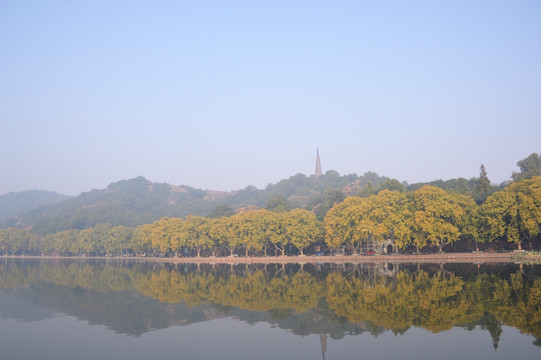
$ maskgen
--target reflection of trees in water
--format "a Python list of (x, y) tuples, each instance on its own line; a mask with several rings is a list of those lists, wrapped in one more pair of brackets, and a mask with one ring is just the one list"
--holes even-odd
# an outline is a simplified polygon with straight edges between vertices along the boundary
[[(42, 295), (78, 316), (93, 318), (99, 323), (116, 322), (113, 328), (128, 332), (130, 320), (138, 333), (152, 328), (183, 324), (225, 316), (233, 316), (247, 322), (265, 321), (303, 335), (312, 334), (329, 334), (334, 338), (368, 331), (375, 335), (389, 329), (396, 334), (404, 333), (411, 327), (420, 327), (436, 333), (457, 326), (472, 329), (477, 326), (490, 332), (496, 349), (504, 324), (541, 338), (541, 280), (536, 267), (499, 266), (494, 268), (482, 265), (436, 264), (321, 264), (317, 265), (279, 264), (205, 264), (129, 263), (91, 261), (85, 262), (61, 262), (54, 264), (42, 260), (25, 262), (5, 260), (0, 263), (0, 288), (27, 288)], [(138, 313), (137, 321), (127, 319)]]

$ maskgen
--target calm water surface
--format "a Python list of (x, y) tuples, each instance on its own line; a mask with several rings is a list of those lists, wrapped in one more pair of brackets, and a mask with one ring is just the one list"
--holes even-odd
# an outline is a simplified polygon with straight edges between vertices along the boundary
[(435, 359), (541, 359), (541, 267), (510, 264), (444, 264), (397, 264), (243, 265), (180, 265), (85, 261), (4, 260), (0, 261), (0, 359), (89, 359), (104, 358), (127, 359), (313, 359), (390, 358)]

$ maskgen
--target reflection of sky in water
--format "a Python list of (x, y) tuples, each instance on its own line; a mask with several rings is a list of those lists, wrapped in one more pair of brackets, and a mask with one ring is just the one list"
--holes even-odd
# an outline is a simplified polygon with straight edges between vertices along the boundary
[(35, 306), (28, 301), (15, 298), (12, 293), (0, 289), (0, 319), (16, 319), (19, 321), (24, 322), (35, 321), (57, 316), (61, 314), (57, 311), (41, 307)]
[[(101, 325), (89, 326), (86, 321), (80, 321), (71, 316), (61, 316), (38, 321), (22, 323), (9, 319), (0, 320), (0, 342), (2, 358), (15, 360), (20, 359), (108, 359), (301, 359), (321, 359), (321, 339), (319, 335), (298, 336), (265, 323), (251, 325), (232, 319), (221, 319), (179, 327), (151, 331), (138, 337), (117, 334)], [(421, 329), (410, 329), (406, 334), (397, 336), (387, 332), (375, 338), (367, 334), (346, 337), (340, 340), (327, 339), (325, 359), (402, 359), (406, 358), (417, 359), (540, 359), (541, 348), (532, 346), (533, 337), (520, 334), (518, 330), (504, 326), (498, 351), (493, 350), (489, 332), (483, 331), (469, 331), (457, 328), (436, 335)]]
[(390, 332), (386, 332), (375, 339), (366, 334), (356, 337), (347, 337), (340, 341), (328, 343), (326, 359), (345, 359), (355, 354), (362, 354), (354, 358), (377, 359), (405, 359), (426, 360), (487, 359), (539, 359), (541, 355), (541, 348), (533, 347), (532, 343), (535, 339), (531, 336), (525, 336), (513, 328), (504, 326), (497, 352), (493, 347), (489, 332), (477, 329), (473, 331), (457, 328), (435, 334), (422, 329), (414, 328), (410, 329), (403, 335), (394, 335)]

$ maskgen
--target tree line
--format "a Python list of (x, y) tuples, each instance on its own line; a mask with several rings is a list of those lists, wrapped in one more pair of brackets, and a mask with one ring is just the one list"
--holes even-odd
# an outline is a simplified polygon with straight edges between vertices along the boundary
[(389, 238), (398, 249), (412, 248), (418, 252), (424, 248), (436, 247), (441, 253), (444, 247), (462, 242), (466, 248), (477, 249), (480, 243), (501, 247), (515, 246), (521, 250), (524, 241), (532, 248), (540, 246), (541, 212), (541, 177), (537, 176), (530, 179), (514, 182), (502, 190), (491, 194), (482, 205), (477, 205), (473, 197), (426, 185), (412, 192), (405, 192), (384, 190), (366, 198), (350, 197), (332, 207), (324, 219), (326, 242), (330, 247), (337, 247), (345, 244), (355, 251), (364, 243), (369, 242), (380, 244)]
[(385, 189), (367, 197), (351, 196), (333, 205), (320, 222), (314, 212), (303, 209), (288, 210), (278, 205), (275, 211), (261, 209), (215, 218), (188, 215), (185, 219), (166, 217), (152, 223), (131, 227), (102, 224), (83, 230), (66, 230), (42, 236), (27, 229), (8, 228), (0, 230), (0, 253), (7, 255), (49, 254), (102, 256), (109, 255), (178, 256), (233, 256), (304, 255), (306, 251), (313, 253), (328, 249), (360, 253), (367, 243), (377, 247), (390, 239), (394, 247), (403, 251), (418, 252), (460, 248), (474, 250), (480, 246), (498, 249), (509, 248), (522, 249), (525, 243), (530, 248), (539, 248), (541, 244), (541, 176), (515, 181), (503, 189), (492, 194), (480, 205), (470, 196), (427, 185), (410, 192)]

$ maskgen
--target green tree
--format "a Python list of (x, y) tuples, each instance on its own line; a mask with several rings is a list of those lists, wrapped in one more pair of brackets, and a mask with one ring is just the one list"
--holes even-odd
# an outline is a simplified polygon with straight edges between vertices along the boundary
[(403, 192), (405, 191), (405, 187), (401, 182), (396, 179), (387, 179), (377, 187), (377, 192), (384, 190), (396, 191)]
[(288, 200), (282, 195), (278, 195), (269, 199), (269, 200), (266, 207), (267, 210), (275, 212), (280, 212), (289, 211), (291, 207), (291, 206)]
[(474, 187), (473, 196), (477, 204), (479, 205), (485, 202), (487, 197), (490, 195), (492, 187), (485, 168), (482, 163), (480, 169), (480, 174), (479, 179), (477, 179)]
[(532, 153), (526, 158), (517, 162), (517, 166), (521, 169), (519, 173), (513, 172), (512, 176), (513, 180), (518, 180), (529, 179), (535, 176), (541, 176), (541, 156), (537, 153)]
[(234, 211), (233, 208), (232, 208), (227, 205), (219, 205), (215, 207), (214, 207), (207, 217), (212, 218), (228, 217), (234, 215)]
[(322, 203), (318, 204), (314, 209), (315, 215), (316, 213), (317, 220), (322, 221), (329, 210), (333, 205), (341, 202), (345, 199), (345, 195), (341, 189), (333, 188), (327, 188), (324, 192), (322, 199)]
[(372, 182), (367, 182), (365, 186), (359, 191), (358, 196), (364, 198), (366, 198), (377, 193), (377, 189), (376, 188), (373, 184)]

